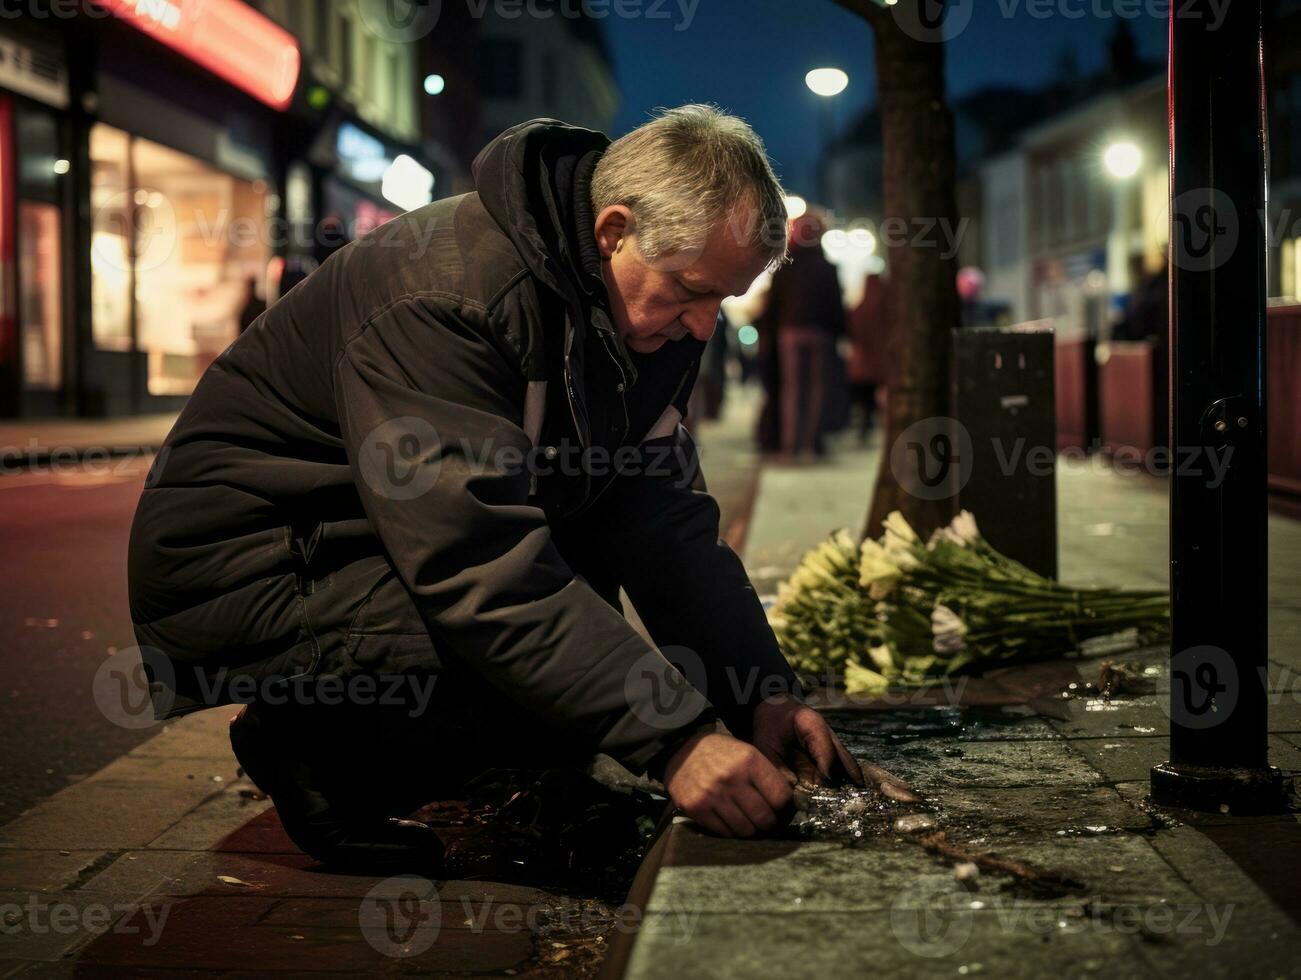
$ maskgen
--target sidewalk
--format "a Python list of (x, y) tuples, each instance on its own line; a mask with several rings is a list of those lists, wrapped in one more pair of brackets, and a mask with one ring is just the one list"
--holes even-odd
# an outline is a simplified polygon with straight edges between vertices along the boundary
[[(1014, 896), (987, 876), (968, 892), (945, 863), (902, 837), (872, 837), (851, 848), (833, 840), (721, 842), (679, 821), (661, 837), (618, 921), (610, 908), (536, 888), (490, 881), (398, 882), (321, 872), (287, 840), (269, 803), (238, 775), (225, 730), (234, 708), (209, 710), (174, 722), (135, 750), (0, 827), (0, 976), (173, 976), (176, 971), (233, 977), (266, 973), (483, 974), (549, 977), (590, 975), (608, 943), (621, 951), (607, 967), (634, 977), (842, 975), (896, 971), (898, 975), (1164, 975), (1301, 976), (1297, 956), (1301, 841), (1295, 816), (1251, 820), (1157, 815), (1142, 805), (1149, 765), (1164, 758), (1163, 650), (1131, 658), (1156, 670), (1156, 692), (1111, 702), (1062, 701), (1055, 716), (1022, 709), (977, 715), (949, 707), (919, 714), (840, 712), (832, 716), (856, 753), (892, 769), (941, 806), (942, 823), (954, 839), (1068, 874), (1084, 886), (1080, 893), (1045, 897)], [(1081, 465), (1061, 473), (1062, 575), (1137, 586), (1164, 582), (1165, 524), (1162, 485), (1096, 473)], [(807, 548), (835, 526), (857, 526), (875, 470), (873, 454), (854, 452), (821, 466), (764, 470), (749, 527), (747, 557), (761, 593), (769, 591)], [(1274, 517), (1271, 634), (1272, 761), (1293, 774), (1301, 769), (1301, 567), (1301, 525)]]
[(55, 419), (7, 420), (0, 424), (0, 459), (6, 471), (35, 464), (69, 465), (80, 459), (104, 459), (117, 456), (146, 454), (157, 451), (177, 418), (175, 412), (101, 419)]
[[(1168, 652), (1163, 649), (1136, 652), (1123, 659), (1154, 681), (1152, 692), (1113, 700), (1061, 699), (1059, 685), (1045, 714), (1023, 706), (990, 710), (952, 706), (908, 711), (844, 710), (829, 713), (854, 754), (892, 770), (938, 807), (937, 819), (951, 842), (1016, 859), (1074, 880), (1076, 888), (1038, 895), (1009, 889), (1007, 879), (986, 875), (959, 883), (953, 866), (903, 834), (868, 835), (850, 846), (836, 840), (721, 841), (678, 820), (662, 840), (640, 883), (648, 916), (626, 955), (625, 976), (634, 978), (832, 976), (1162, 976), (1301, 977), (1301, 828), (1295, 815), (1254, 818), (1154, 811), (1145, 801), (1149, 768), (1167, 757)], [(1104, 472), (1085, 462), (1060, 470), (1059, 515), (1063, 580), (1137, 586), (1166, 585), (1166, 484)], [(876, 454), (856, 451), (817, 467), (764, 470), (746, 559), (760, 592), (769, 591), (808, 548), (837, 526), (856, 529), (868, 502)], [(1301, 522), (1271, 517), (1271, 760), (1292, 778), (1301, 768)], [(1047, 665), (1061, 679), (1082, 681), (1089, 666)]]

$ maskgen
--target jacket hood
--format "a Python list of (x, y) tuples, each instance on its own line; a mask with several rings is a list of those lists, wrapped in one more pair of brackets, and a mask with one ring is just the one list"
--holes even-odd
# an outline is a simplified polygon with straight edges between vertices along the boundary
[(611, 141), (603, 134), (548, 118), (526, 121), (503, 132), (482, 149), (471, 166), (481, 203), (513, 243), (533, 276), (569, 300), (582, 295), (606, 308), (609, 302), (601, 275), (600, 258), (591, 228), (594, 222), (590, 200), (591, 177), (597, 162)]

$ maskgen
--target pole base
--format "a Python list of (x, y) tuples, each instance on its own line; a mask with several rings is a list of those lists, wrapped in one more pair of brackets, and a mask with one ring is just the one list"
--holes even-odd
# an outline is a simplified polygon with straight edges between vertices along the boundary
[(1287, 812), (1288, 802), (1280, 769), (1272, 766), (1252, 769), (1196, 766), (1166, 762), (1153, 767), (1151, 771), (1151, 797), (1155, 804), (1212, 812), (1226, 812), (1232, 815), (1257, 815)]

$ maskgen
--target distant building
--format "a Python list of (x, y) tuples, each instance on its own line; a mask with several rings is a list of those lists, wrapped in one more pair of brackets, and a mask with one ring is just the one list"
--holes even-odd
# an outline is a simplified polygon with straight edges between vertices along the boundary
[(549, 117), (608, 133), (619, 106), (619, 95), (611, 58), (598, 21), (587, 15), (582, 3), (535, 0), (511, 16), (489, 4), (479, 26), (478, 60), (480, 108), (479, 145), (484, 145), (506, 128), (533, 117)]
[[(1054, 319), (1060, 332), (1080, 331), (1094, 337), (1103, 336), (1140, 281), (1164, 268), (1169, 226), (1165, 76), (1161, 75), (1095, 98), (1022, 133), (1017, 149), (1023, 160), (1024, 261), (1023, 266), (1025, 305), (1014, 310), (1013, 319)], [(983, 241), (1000, 232), (997, 219), (982, 223)], [(1128, 156), (1134, 172), (1113, 172), (1106, 161), (1125, 163)], [(999, 271), (1010, 275), (1010, 265)]]
[(364, 234), (403, 211), (449, 193), (457, 164), (451, 156), (423, 142), (420, 49), (429, 44), (439, 18), (412, 0), (349, 0), (345, 2), (305, 3), (300, 0), (261, 0), (260, 9), (297, 36), (302, 49), (303, 77), (280, 132), (286, 161), (286, 217), (293, 232), (282, 254), (290, 266), (321, 260), (346, 241)]
[(283, 240), (285, 121), (299, 87), (302, 49), (293, 33), (239, 0), (140, 4), (124, 0), (101, 0), (95, 5), (59, 5), (63, 12), (12, 9), (0, 27), (0, 203), (0, 292), (11, 298), (0, 318), (0, 415), (31, 417), (68, 415), (105, 416), (174, 410), (181, 404), (205, 368), (238, 334), (242, 317)]

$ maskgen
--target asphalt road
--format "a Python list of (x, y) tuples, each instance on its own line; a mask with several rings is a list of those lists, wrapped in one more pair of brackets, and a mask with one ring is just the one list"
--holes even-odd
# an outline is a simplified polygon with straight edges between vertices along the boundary
[(147, 461), (127, 458), (74, 467), (65, 464), (57, 473), (28, 472), (0, 477), (0, 549), (6, 569), (0, 593), (0, 765), (0, 823), (7, 821), (40, 799), (92, 773), (155, 732), (122, 728), (99, 711), (91, 691), (97, 669), (113, 649), (134, 644), (126, 598), (126, 545), (133, 510), (147, 470)]

